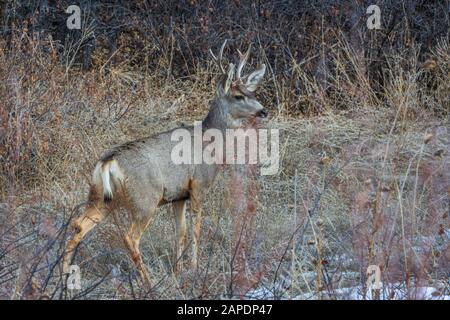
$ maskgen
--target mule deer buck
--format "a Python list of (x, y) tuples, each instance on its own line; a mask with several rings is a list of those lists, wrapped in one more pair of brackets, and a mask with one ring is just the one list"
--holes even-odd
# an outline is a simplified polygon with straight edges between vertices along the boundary
[[(186, 220), (185, 215), (186, 201), (190, 200), (194, 217), (192, 247), (192, 265), (196, 268), (201, 225), (201, 204), (203, 196), (220, 169), (218, 164), (186, 164), (176, 165), (171, 160), (171, 151), (175, 143), (170, 138), (175, 129), (142, 139), (123, 144), (106, 152), (97, 163), (93, 172), (87, 208), (83, 214), (72, 223), (75, 233), (67, 244), (63, 261), (63, 269), (66, 273), (77, 246), (84, 236), (109, 214), (113, 205), (126, 208), (130, 213), (129, 229), (124, 238), (125, 245), (144, 282), (150, 286), (150, 279), (140, 253), (139, 246), (141, 237), (155, 214), (156, 208), (168, 203), (172, 204), (176, 222), (176, 262), (180, 260), (185, 245), (186, 233)], [(223, 131), (229, 128), (238, 128), (245, 120), (258, 119), (267, 117), (267, 111), (256, 99), (254, 93), (266, 72), (264, 63), (248, 76), (242, 77), (241, 72), (249, 56), (250, 48), (243, 54), (238, 51), (240, 58), (237, 68), (230, 62), (227, 72), (222, 65), (222, 56), (226, 43), (225, 39), (217, 57), (211, 51), (211, 55), (218, 65), (222, 74), (218, 83), (215, 97), (211, 103), (209, 112), (201, 124), (203, 129), (215, 128)], [(183, 127), (193, 135), (194, 127)]]

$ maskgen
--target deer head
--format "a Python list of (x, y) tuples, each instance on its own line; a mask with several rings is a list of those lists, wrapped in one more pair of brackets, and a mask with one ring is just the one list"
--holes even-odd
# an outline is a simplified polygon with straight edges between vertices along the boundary
[(258, 102), (254, 94), (262, 80), (265, 73), (266, 68), (264, 64), (250, 74), (245, 76), (241, 76), (242, 71), (248, 59), (250, 52), (250, 45), (247, 51), (243, 54), (238, 50), (239, 57), (240, 57), (238, 66), (235, 71), (235, 65), (230, 63), (227, 71), (222, 64), (222, 59), (223, 53), (227, 40), (225, 40), (217, 56), (210, 50), (211, 55), (216, 62), (222, 74), (217, 86), (216, 99), (219, 103), (221, 109), (221, 113), (226, 116), (227, 127), (232, 128), (240, 127), (243, 121), (248, 120), (259, 120), (267, 117), (268, 113), (266, 109)]

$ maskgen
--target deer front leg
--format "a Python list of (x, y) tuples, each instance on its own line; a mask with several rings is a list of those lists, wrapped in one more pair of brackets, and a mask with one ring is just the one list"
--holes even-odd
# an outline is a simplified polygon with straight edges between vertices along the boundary
[(191, 207), (194, 218), (193, 225), (193, 251), (191, 263), (194, 270), (197, 270), (198, 266), (198, 260), (199, 244), (201, 231), (202, 215), (200, 203), (198, 193), (194, 192), (191, 196)]
[(185, 247), (186, 235), (186, 217), (185, 215), (186, 201), (177, 201), (172, 204), (175, 218), (176, 237), (175, 250), (176, 256), (175, 254), (174, 271), (176, 273), (182, 269), (183, 264), (182, 255)]

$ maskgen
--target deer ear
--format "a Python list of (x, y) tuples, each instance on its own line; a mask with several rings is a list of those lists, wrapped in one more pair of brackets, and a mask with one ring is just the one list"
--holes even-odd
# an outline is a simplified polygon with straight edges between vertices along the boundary
[(255, 92), (258, 87), (264, 76), (266, 68), (265, 64), (262, 64), (261, 67), (256, 70), (248, 76), (248, 77), (245, 85), (248, 91)]
[(226, 81), (225, 81), (223, 89), (224, 90), (224, 94), (227, 94), (229, 91), (231, 87), (233, 81), (234, 75), (234, 64), (230, 63), (228, 72)]

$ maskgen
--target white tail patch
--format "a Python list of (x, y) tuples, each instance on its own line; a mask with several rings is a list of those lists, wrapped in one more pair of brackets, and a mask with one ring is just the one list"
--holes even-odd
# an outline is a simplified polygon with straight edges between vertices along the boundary
[(112, 190), (110, 182), (110, 162), (107, 162), (102, 165), (101, 175), (103, 187), (103, 193), (104, 201), (108, 201), (112, 200), (113, 196)]
[(124, 176), (116, 160), (113, 160), (105, 162), (98, 162), (94, 170), (92, 180), (94, 185), (100, 187), (100, 182), (103, 190), (103, 195), (104, 201), (111, 201), (113, 198), (113, 191), (112, 187), (111, 182), (119, 182), (123, 181)]

